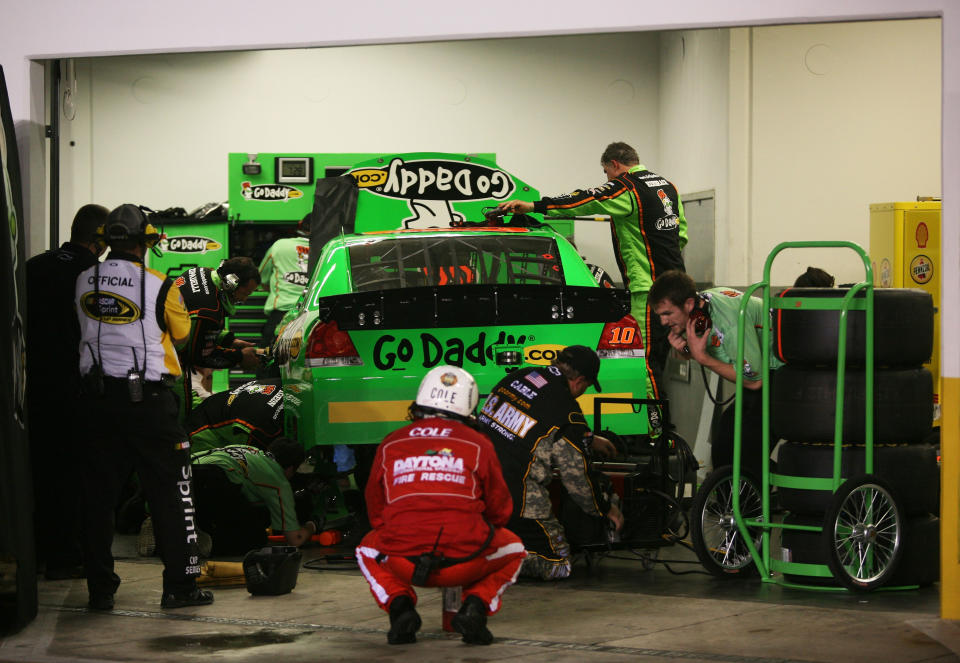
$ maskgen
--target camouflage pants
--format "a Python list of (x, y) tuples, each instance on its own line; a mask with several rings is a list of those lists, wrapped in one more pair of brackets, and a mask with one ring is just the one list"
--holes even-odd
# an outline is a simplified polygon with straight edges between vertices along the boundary
[(521, 537), (528, 552), (520, 571), (520, 576), (546, 580), (566, 578), (571, 572), (570, 549), (562, 526), (556, 518), (551, 517), (543, 519), (518, 519), (510, 524), (509, 528)]

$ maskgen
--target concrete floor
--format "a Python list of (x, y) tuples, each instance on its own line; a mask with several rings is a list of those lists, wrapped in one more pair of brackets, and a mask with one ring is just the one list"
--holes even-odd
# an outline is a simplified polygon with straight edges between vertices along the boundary
[(591, 566), (579, 559), (571, 579), (554, 583), (522, 582), (507, 590), (501, 611), (488, 622), (496, 638), (489, 647), (465, 646), (456, 635), (442, 631), (440, 592), (436, 589), (421, 590), (418, 608), (424, 623), (416, 645), (386, 645), (387, 616), (376, 607), (356, 567), (324, 563), (328, 549), (304, 548), (304, 561), (319, 559), (325, 570), (301, 569), (296, 590), (282, 597), (252, 597), (244, 587), (215, 588), (216, 602), (211, 606), (164, 611), (159, 608), (161, 566), (157, 558), (137, 558), (134, 537), (118, 537), (115, 547), (122, 584), (113, 613), (89, 612), (84, 580), (39, 581), (40, 612), (36, 620), (20, 633), (0, 640), (0, 661), (266, 661), (513, 661), (527, 663), (546, 661), (716, 661), (755, 663), (763, 661), (850, 662), (960, 661), (960, 623), (939, 620), (938, 586), (911, 591), (862, 594), (802, 591), (751, 580), (722, 580), (703, 574), (692, 553), (679, 545), (659, 549), (660, 559), (676, 560), (669, 568), (687, 574), (675, 576), (660, 562), (647, 571), (638, 560), (606, 558)]

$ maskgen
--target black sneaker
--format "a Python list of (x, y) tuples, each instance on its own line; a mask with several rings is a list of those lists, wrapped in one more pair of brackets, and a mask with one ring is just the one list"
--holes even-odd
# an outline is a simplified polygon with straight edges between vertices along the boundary
[(486, 628), (487, 614), (487, 608), (483, 601), (477, 596), (471, 595), (466, 597), (459, 611), (452, 619), (452, 625), (455, 631), (461, 634), (463, 642), (469, 644), (489, 645), (493, 639), (492, 633)]
[(114, 609), (115, 602), (113, 594), (93, 593), (89, 595), (88, 602), (88, 607), (93, 610), (102, 611), (109, 611)]
[(208, 605), (213, 603), (214, 597), (211, 591), (194, 588), (192, 591), (179, 594), (167, 593), (163, 595), (161, 602), (161, 607), (165, 609), (172, 609), (184, 607)]
[(421, 627), (421, 619), (414, 607), (412, 599), (406, 595), (401, 595), (390, 601), (389, 612), (391, 627), (388, 633), (388, 644), (407, 644), (416, 642), (416, 633)]

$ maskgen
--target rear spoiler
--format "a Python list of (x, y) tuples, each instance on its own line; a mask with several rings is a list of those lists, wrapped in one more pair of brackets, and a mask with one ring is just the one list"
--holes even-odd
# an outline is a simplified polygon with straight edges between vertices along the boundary
[(326, 297), (320, 301), (319, 317), (322, 322), (336, 321), (340, 330), (391, 329), (412, 329), (427, 328), (617, 322), (630, 312), (630, 295), (628, 290), (593, 286), (548, 285), (478, 285), (474, 284), (421, 287), (374, 291)]

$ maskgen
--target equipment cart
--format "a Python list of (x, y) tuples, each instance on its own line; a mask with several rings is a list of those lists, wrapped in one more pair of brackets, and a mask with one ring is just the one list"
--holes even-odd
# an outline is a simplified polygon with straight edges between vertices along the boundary
[[(733, 466), (714, 470), (701, 487), (693, 503), (691, 530), (695, 549), (705, 567), (717, 576), (751, 575), (758, 572), (762, 582), (813, 589), (870, 591), (885, 585), (893, 577), (904, 548), (905, 513), (897, 493), (886, 479), (874, 475), (875, 403), (875, 351), (874, 334), (875, 306), (872, 265), (861, 246), (847, 241), (782, 242), (767, 256), (762, 281), (746, 289), (739, 312), (737, 366), (743, 365), (746, 304), (752, 293), (761, 290), (764, 310), (775, 313), (782, 310), (837, 311), (839, 316), (835, 366), (836, 396), (834, 415), (832, 474), (826, 477), (802, 476), (770, 470), (772, 420), (771, 391), (777, 377), (770, 369), (772, 330), (771, 316), (765, 316), (762, 334), (763, 359), (762, 378), (762, 474), (758, 479), (741, 470), (743, 373), (737, 370)], [(770, 290), (770, 270), (776, 256), (788, 248), (850, 248), (863, 262), (866, 278), (843, 293), (833, 290), (823, 296), (792, 296), (790, 290), (772, 298)], [(773, 490), (826, 491), (832, 494), (820, 524), (808, 520), (803, 524), (775, 517)], [(847, 380), (860, 393), (850, 374), (863, 381), (862, 467), (844, 477), (841, 457), (851, 421), (844, 403)], [(779, 559), (771, 554), (774, 531), (784, 534), (791, 530), (818, 535), (825, 564)], [(858, 325), (864, 349), (848, 347), (848, 327), (853, 311), (862, 311), (863, 323)], [(848, 370), (850, 355), (855, 353), (862, 368)], [(827, 584), (832, 577), (840, 586)]]

